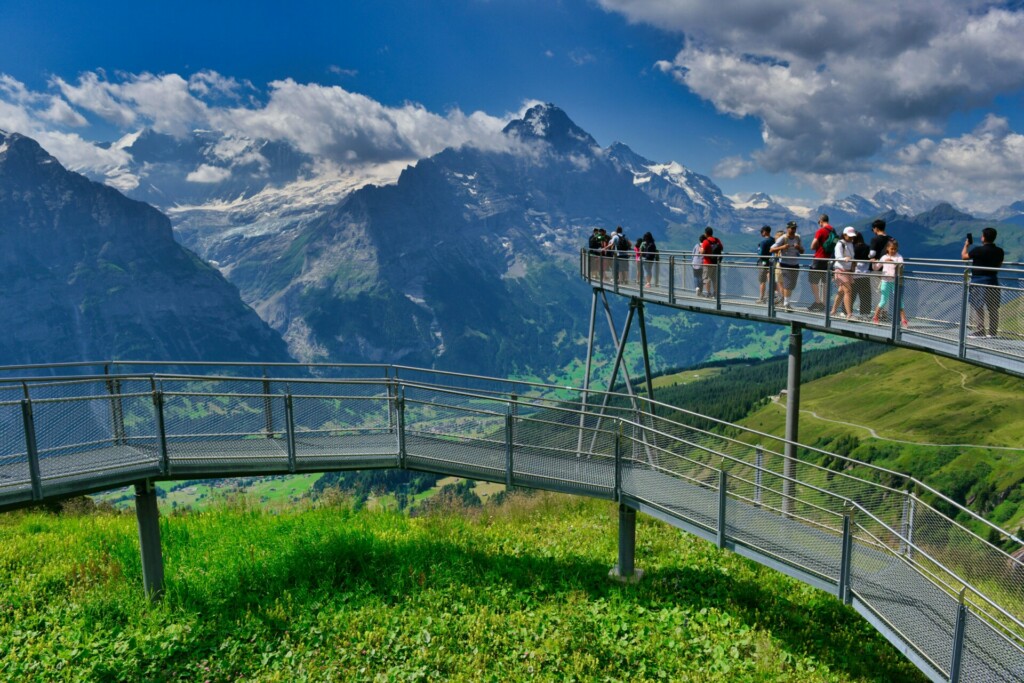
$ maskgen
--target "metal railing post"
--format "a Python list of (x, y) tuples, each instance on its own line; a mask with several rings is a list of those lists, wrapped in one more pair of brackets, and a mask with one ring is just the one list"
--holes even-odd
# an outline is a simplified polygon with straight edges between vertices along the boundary
[(906, 536), (907, 542), (906, 555), (908, 559), (912, 559), (914, 552), (913, 540), (914, 532), (914, 519), (916, 503), (916, 496), (910, 491), (909, 500), (909, 511)]
[(401, 469), (405, 469), (406, 465), (406, 444), (404, 387), (400, 386), (397, 389), (396, 405), (397, 421), (398, 457), (398, 464)]
[(721, 290), (722, 256), (717, 256), (713, 258), (716, 259), (715, 280), (715, 306), (716, 310), (721, 310), (721, 302), (722, 294)]
[(959, 334), (958, 355), (963, 359), (966, 355), (966, 347), (969, 323), (969, 300), (970, 278), (970, 270), (965, 268), (963, 279), (963, 290), (961, 305), (961, 316)]
[(891, 323), (891, 337), (895, 342), (901, 337), (901, 329), (900, 325), (901, 319), (903, 287), (903, 281), (904, 277), (903, 264), (897, 264), (897, 270), (894, 278), (893, 303), (893, 309)]
[(967, 613), (967, 608), (965, 602), (965, 598), (966, 586), (960, 592), (958, 601), (956, 617), (954, 627), (950, 668), (950, 683), (958, 683), (961, 679), (962, 658), (965, 636)]
[(21, 402), (26, 451), (29, 468), (33, 500), (37, 501), (42, 500), (43, 495), (39, 459), (32, 407), (30, 399), (24, 398)]
[(764, 453), (762, 445), (758, 445), (755, 449), (755, 479), (754, 502), (755, 507), (760, 507), (762, 494), (762, 481)]
[(612, 269), (613, 291), (617, 293), (619, 292), (619, 281), (620, 259), (613, 255), (612, 260)]
[(265, 434), (266, 438), (272, 439), (274, 436), (272, 408), (272, 401), (270, 395), (270, 382), (265, 373), (262, 382), (264, 410)]
[(675, 303), (675, 256), (670, 254), (668, 268), (668, 303)]
[(770, 258), (768, 264), (769, 273), (768, 274), (768, 291), (766, 292), (767, 300), (767, 311), (769, 317), (774, 317), (776, 312), (775, 295), (776, 297), (776, 268), (777, 258)]
[(824, 300), (824, 324), (826, 328), (831, 326), (832, 294), (832, 285), (834, 273), (833, 268), (834, 261), (828, 259), (825, 274), (825, 284), (826, 284)]
[(288, 466), (289, 473), (295, 473), (297, 465), (296, 443), (293, 401), (293, 395), (289, 392), (285, 397), (286, 437), (286, 443)]
[(837, 597), (846, 604), (850, 604), (851, 600), (850, 588), (851, 576), (853, 541), (853, 508), (845, 508), (843, 515), (843, 533), (841, 543), (841, 554), (839, 572), (839, 583), (837, 591)]
[(159, 466), (161, 474), (165, 476), (170, 474), (170, 465), (166, 434), (164, 410), (164, 396), (162, 391), (153, 388), (153, 397), (154, 409), (158, 433)]
[(505, 424), (505, 449), (506, 471), (505, 482), (507, 488), (513, 486), (513, 425), (514, 421), (512, 409), (514, 404), (510, 403), (506, 407)]
[(106, 384), (110, 399), (112, 428), (115, 444), (122, 445), (126, 443), (126, 439), (123, 406), (123, 401), (121, 395), (121, 384), (119, 379), (106, 379)]
[(727, 500), (727, 475), (724, 469), (719, 471), (718, 484), (719, 491), (718, 500), (718, 513), (717, 544), (719, 548), (725, 548), (726, 538), (726, 526), (727, 522), (726, 518)]
[(621, 419), (616, 419), (616, 425), (614, 443), (614, 483), (615, 501), (621, 501), (622, 469), (622, 439), (623, 439)]
[(395, 383), (391, 381), (389, 375), (386, 379), (386, 384), (388, 408), (388, 415), (389, 433), (394, 435), (396, 427), (396, 404), (395, 400), (396, 396), (396, 388)]

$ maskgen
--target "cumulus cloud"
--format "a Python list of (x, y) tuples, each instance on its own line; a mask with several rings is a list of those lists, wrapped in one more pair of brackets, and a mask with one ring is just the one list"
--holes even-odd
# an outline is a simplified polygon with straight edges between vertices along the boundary
[(940, 135), (952, 114), (990, 106), (998, 95), (1024, 90), (1024, 10), (980, 0), (864, 0), (854, 3), (843, 0), (739, 0), (727, 3), (708, 3), (697, 0), (598, 0), (605, 9), (679, 34), (683, 45), (673, 59), (662, 60), (656, 66), (727, 115), (756, 118), (761, 124), (763, 145), (754, 158), (768, 170), (837, 175), (864, 172), (880, 152), (888, 152), (923, 135)]
[(186, 176), (187, 182), (200, 183), (219, 183), (231, 177), (231, 170), (227, 168), (217, 167), (207, 164), (202, 164)]
[(971, 132), (955, 137), (938, 140), (924, 138), (907, 145), (898, 151), (893, 162), (886, 165), (885, 170), (895, 177), (910, 178), (924, 178), (932, 193), (938, 193), (960, 204), (967, 204), (984, 209), (994, 209), (1011, 199), (1020, 199), (1024, 178), (1024, 135), (1012, 131), (1006, 118), (990, 115)]
[(721, 159), (713, 170), (713, 174), (719, 177), (731, 179), (753, 172), (756, 168), (756, 164), (750, 160), (740, 156), (732, 156)]
[(501, 134), (513, 114), (497, 117), (480, 112), (466, 113), (456, 109), (438, 115), (413, 102), (391, 107), (343, 88), (287, 79), (271, 82), (263, 92), (251, 84), (206, 69), (186, 77), (175, 74), (85, 72), (72, 81), (59, 77), (51, 78), (49, 92), (32, 92), (14, 78), (0, 74), (0, 128), (24, 133), (39, 140), (64, 163), (80, 169), (104, 173), (122, 186), (135, 181), (122, 175), (130, 144), (106, 146), (93, 145), (69, 130), (88, 127), (98, 119), (129, 135), (146, 128), (183, 139), (199, 128), (226, 135), (210, 151), (215, 161), (191, 171), (190, 182), (217, 182), (238, 166), (255, 164), (265, 172), (269, 163), (253, 140), (283, 141), (312, 157), (314, 168), (359, 168), (400, 162), (411, 163), (450, 147), (474, 146), (480, 149), (514, 151), (520, 143)]

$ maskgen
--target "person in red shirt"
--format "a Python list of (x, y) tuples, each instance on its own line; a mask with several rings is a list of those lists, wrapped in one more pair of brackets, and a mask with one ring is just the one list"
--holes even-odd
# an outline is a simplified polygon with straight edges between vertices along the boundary
[(819, 228), (815, 233), (810, 247), (814, 252), (814, 259), (811, 264), (808, 278), (814, 300), (814, 302), (806, 309), (813, 312), (818, 311), (824, 311), (826, 304), (825, 300), (826, 280), (828, 273), (828, 264), (833, 255), (826, 253), (825, 243), (830, 233), (834, 233), (834, 229), (829, 223), (829, 218), (827, 214), (821, 214), (818, 221)]
[(704, 238), (701, 244), (703, 258), (704, 297), (715, 298), (718, 266), (723, 248), (721, 241), (713, 236), (713, 227), (707, 226), (704, 232)]

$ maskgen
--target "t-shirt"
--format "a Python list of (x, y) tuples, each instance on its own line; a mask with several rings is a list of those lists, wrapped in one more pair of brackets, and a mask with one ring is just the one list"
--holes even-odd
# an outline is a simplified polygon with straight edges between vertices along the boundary
[(989, 269), (1002, 267), (1004, 256), (1003, 249), (993, 244), (985, 243), (970, 249), (968, 255), (972, 262), (972, 281), (998, 283), (998, 271)]
[(835, 251), (834, 256), (836, 260), (834, 263), (834, 270), (852, 271), (854, 266), (853, 261), (846, 261), (847, 258), (854, 259), (854, 247), (853, 243), (845, 240), (840, 240), (835, 246)]
[(706, 265), (712, 265), (717, 264), (721, 257), (719, 256), (713, 255), (714, 245), (718, 244), (719, 240), (713, 236), (711, 237), (706, 237), (701, 244), (702, 251), (704, 255), (703, 262)]
[(869, 258), (870, 247), (865, 243), (862, 242), (858, 244), (854, 243), (854, 257), (858, 262), (855, 266), (855, 272), (860, 273), (867, 273), (870, 269), (870, 264), (866, 262)]
[(887, 253), (880, 258), (878, 263), (875, 268), (877, 270), (879, 265), (883, 273), (883, 279), (890, 281), (894, 279), (898, 268), (897, 264), (901, 264), (905, 261), (902, 256), (898, 254), (891, 256)]
[(799, 262), (798, 258), (800, 254), (798, 247), (802, 246), (799, 234), (791, 238), (784, 235), (777, 240), (773, 246), (785, 245), (783, 249), (779, 252), (780, 258), (780, 263), (785, 266), (798, 266)]
[(829, 233), (834, 231), (831, 225), (826, 223), (815, 232), (814, 239), (817, 240), (817, 246), (814, 254), (815, 258), (822, 259), (830, 258), (831, 256), (827, 254), (824, 247), (824, 243), (828, 238)]
[(703, 265), (703, 251), (702, 242), (695, 243), (692, 253), (692, 260), (691, 265), (694, 270), (701, 270)]
[[(770, 257), (770, 253), (769, 249), (775, 244), (775, 240), (770, 237), (765, 237), (760, 241), (758, 248), (758, 255), (762, 257)], [(768, 258), (763, 258), (759, 260), (763, 264), (768, 264)]]
[(870, 251), (869, 258), (879, 258), (886, 253), (886, 246), (892, 238), (888, 235), (883, 233), (884, 234), (876, 234), (872, 239), (870, 245)]

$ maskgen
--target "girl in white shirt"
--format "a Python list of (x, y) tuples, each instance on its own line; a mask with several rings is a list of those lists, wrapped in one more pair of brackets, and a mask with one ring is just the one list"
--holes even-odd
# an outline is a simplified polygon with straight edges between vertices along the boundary
[[(886, 246), (886, 252), (877, 262), (872, 265), (873, 270), (882, 270), (882, 275), (879, 287), (880, 299), (872, 320), (876, 324), (880, 322), (879, 318), (882, 311), (887, 309), (890, 297), (894, 291), (895, 279), (904, 260), (898, 252), (898, 242), (894, 239), (890, 239)], [(902, 326), (909, 327), (907, 316), (901, 306), (900, 313)]]

